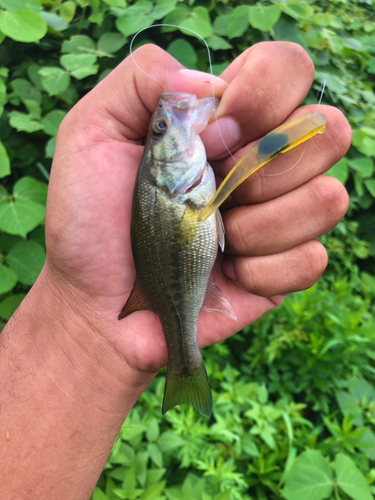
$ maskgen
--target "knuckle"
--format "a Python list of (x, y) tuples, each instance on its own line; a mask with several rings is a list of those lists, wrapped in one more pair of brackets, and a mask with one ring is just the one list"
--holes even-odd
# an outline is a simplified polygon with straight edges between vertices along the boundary
[(351, 127), (348, 121), (345, 116), (338, 108), (330, 107), (329, 111), (330, 115), (330, 123), (332, 123), (332, 130), (330, 133), (331, 142), (330, 140), (330, 153), (332, 157), (332, 161), (329, 168), (341, 159), (347, 152), (352, 142), (352, 138), (353, 134)]
[(245, 258), (236, 258), (234, 261), (234, 265), (235, 273), (237, 280), (240, 284), (242, 286), (249, 292), (253, 293), (257, 293), (257, 285), (255, 275), (253, 271), (251, 263), (251, 259)]
[(314, 285), (323, 273), (327, 266), (328, 262), (328, 258), (327, 253), (323, 245), (319, 241), (314, 240), (306, 244), (304, 250), (304, 272), (303, 276), (301, 280), (302, 289), (307, 289)]
[(321, 175), (316, 178), (315, 184), (316, 182), (315, 189), (318, 197), (318, 201), (323, 211), (326, 224), (325, 223), (326, 228), (331, 229), (344, 217), (349, 207), (349, 197), (345, 188), (341, 182), (335, 178), (325, 175)]

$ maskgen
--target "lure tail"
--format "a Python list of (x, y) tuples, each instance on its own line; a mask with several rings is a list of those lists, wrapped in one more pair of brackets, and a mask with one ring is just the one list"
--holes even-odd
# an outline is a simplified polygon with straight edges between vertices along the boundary
[(183, 374), (177, 376), (167, 368), (166, 381), (163, 404), (162, 411), (163, 415), (174, 406), (185, 403), (191, 404), (203, 416), (209, 417), (212, 409), (212, 395), (205, 366), (202, 358), (199, 369), (193, 373), (187, 375)]

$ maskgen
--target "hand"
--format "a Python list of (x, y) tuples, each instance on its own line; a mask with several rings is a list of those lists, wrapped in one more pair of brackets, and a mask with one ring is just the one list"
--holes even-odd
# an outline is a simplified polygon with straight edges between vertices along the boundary
[[(96, 341), (92, 343), (94, 350), (102, 341), (112, 347), (116, 361), (110, 368), (120, 374), (124, 362), (136, 373), (158, 370), (167, 363), (167, 351), (159, 320), (151, 311), (139, 311), (119, 322), (117, 318), (134, 285), (135, 273), (130, 241), (131, 199), (137, 171), (143, 151), (142, 140), (146, 134), (150, 117), (157, 105), (162, 86), (137, 68), (129, 57), (71, 110), (60, 126), (51, 176), (46, 219), (47, 261), (44, 272), (50, 282), (61, 294), (68, 307), (87, 324)], [(199, 343), (201, 347), (223, 340), (280, 304), (285, 294), (312, 286), (326, 267), (327, 257), (323, 246), (314, 239), (333, 228), (347, 211), (348, 199), (345, 189), (336, 179), (321, 175), (345, 154), (350, 144), (351, 132), (347, 121), (337, 109), (321, 106), (320, 110), (328, 117), (327, 133), (308, 142), (303, 156), (295, 168), (281, 176), (265, 177), (258, 172), (232, 194), (231, 207), (224, 215), (226, 230), (226, 253), (223, 266), (220, 258), (215, 268), (215, 276), (237, 314), (239, 322), (209, 313), (201, 313), (199, 325)], [(239, 159), (250, 143), (278, 126), (291, 115), (303, 114), (306, 110), (296, 109), (312, 85), (314, 69), (311, 60), (300, 46), (284, 42), (259, 43), (242, 54), (223, 72), (222, 80), (214, 79), (215, 95), (223, 96), (218, 111), (220, 127), (227, 144)], [(209, 78), (198, 79), (194, 73), (180, 74), (182, 66), (168, 54), (154, 46), (144, 46), (133, 53), (137, 64), (165, 86), (165, 91), (193, 93), (200, 97), (213, 95)], [(210, 123), (203, 135), (210, 161), (219, 176), (224, 177), (234, 164), (218, 135), (216, 123)], [(277, 159), (277, 169), (286, 170), (301, 157), (301, 147)], [(86, 339), (90, 350), (90, 337)]]

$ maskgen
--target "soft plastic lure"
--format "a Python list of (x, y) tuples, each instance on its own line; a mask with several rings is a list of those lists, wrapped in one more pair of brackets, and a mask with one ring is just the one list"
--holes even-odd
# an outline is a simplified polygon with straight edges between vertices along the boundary
[(292, 149), (318, 134), (324, 133), (326, 128), (327, 119), (321, 112), (311, 112), (298, 117), (278, 127), (254, 144), (250, 150), (241, 158), (225, 178), (213, 197), (207, 205), (201, 212), (199, 217), (200, 221), (206, 220), (211, 214), (215, 212), (232, 192), (246, 179), (266, 164), (281, 154), (286, 152)]

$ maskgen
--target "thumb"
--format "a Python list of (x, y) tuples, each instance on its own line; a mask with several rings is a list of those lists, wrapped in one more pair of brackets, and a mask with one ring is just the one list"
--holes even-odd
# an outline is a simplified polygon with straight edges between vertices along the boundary
[(199, 98), (215, 95), (221, 97), (228, 84), (218, 77), (198, 71), (188, 70), (169, 54), (157, 46), (147, 44), (138, 49), (121, 63), (103, 80), (76, 105), (70, 113), (74, 123), (81, 122), (96, 125), (100, 119), (100, 129), (107, 132), (111, 137), (121, 140), (138, 140), (146, 135), (150, 117), (156, 108), (160, 94), (164, 92), (185, 92), (194, 94)]

